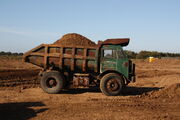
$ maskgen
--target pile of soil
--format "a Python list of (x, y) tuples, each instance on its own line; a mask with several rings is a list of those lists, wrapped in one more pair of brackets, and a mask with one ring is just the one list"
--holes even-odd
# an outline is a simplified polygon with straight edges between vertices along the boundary
[(149, 94), (148, 96), (152, 98), (161, 99), (180, 99), (180, 83), (175, 83), (177, 84), (173, 84), (166, 88), (162, 89), (158, 91), (155, 91)]
[(93, 42), (89, 39), (79, 34), (75, 33), (71, 33), (67, 34), (65, 34), (65, 35), (61, 37), (63, 38), (61, 38), (54, 43), (54, 44), (58, 44), (68, 46), (68, 45), (79, 46), (96, 46), (96, 43)]

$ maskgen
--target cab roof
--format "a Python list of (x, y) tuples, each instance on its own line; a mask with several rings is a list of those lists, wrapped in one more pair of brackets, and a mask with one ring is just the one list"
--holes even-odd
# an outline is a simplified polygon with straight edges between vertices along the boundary
[(130, 39), (128, 38), (116, 38), (114, 39), (108, 39), (104, 41), (100, 41), (99, 40), (98, 45), (116, 45), (127, 46), (129, 43)]

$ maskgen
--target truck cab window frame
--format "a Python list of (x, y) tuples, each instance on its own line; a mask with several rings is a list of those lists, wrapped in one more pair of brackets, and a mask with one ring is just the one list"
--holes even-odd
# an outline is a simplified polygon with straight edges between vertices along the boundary
[(112, 49), (103, 49), (102, 52), (102, 58), (109, 59), (113, 59), (111, 58), (117, 59), (117, 52), (116, 51), (118, 50)]

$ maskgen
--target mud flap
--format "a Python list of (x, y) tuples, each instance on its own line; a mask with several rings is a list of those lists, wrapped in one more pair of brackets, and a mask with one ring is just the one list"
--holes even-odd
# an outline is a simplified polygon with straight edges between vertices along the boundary
[(135, 82), (136, 81), (135, 68), (135, 64), (133, 62), (132, 68), (133, 74), (132, 75), (132, 79), (131, 77), (132, 82)]

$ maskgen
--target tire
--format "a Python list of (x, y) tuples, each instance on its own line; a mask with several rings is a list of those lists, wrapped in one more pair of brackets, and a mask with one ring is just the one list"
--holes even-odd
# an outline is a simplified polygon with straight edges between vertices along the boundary
[(48, 72), (44, 73), (40, 81), (41, 88), (47, 93), (52, 94), (56, 94), (58, 93), (63, 89), (64, 85), (64, 78), (62, 74), (57, 71), (50, 71), (52, 72)]
[(109, 73), (104, 76), (102, 78), (100, 82), (100, 89), (102, 92), (104, 94), (108, 96), (115, 96), (119, 95), (122, 91), (124, 85), (123, 78), (123, 77), (115, 73)]

